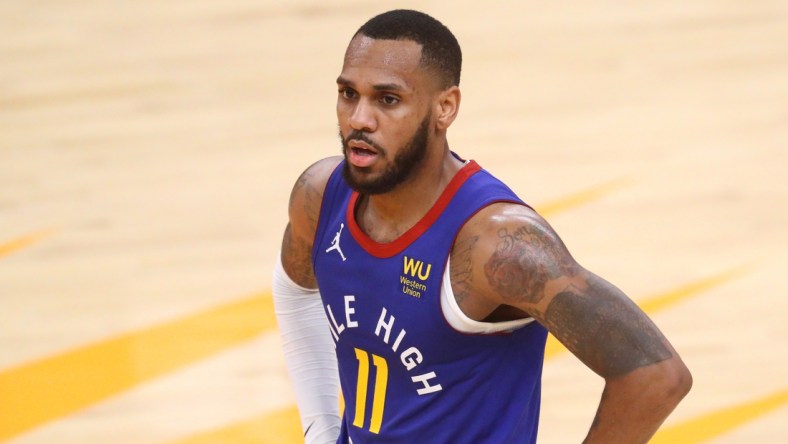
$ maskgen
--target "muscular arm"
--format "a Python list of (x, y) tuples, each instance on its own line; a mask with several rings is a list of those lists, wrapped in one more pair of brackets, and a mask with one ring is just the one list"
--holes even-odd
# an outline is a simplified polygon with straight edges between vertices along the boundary
[[(577, 264), (559, 238), (544, 220), (527, 208), (505, 204), (498, 204), (482, 211), (462, 230), (456, 244), (452, 259), (464, 260), (454, 271), (463, 270), (453, 282), (454, 291), (466, 297), (459, 303), (469, 316), (480, 320), (491, 316), (503, 307), (512, 308), (533, 316), (586, 365), (605, 379), (605, 387), (596, 416), (585, 442), (646, 443), (691, 387), (691, 376), (675, 350), (650, 319), (625, 295), (616, 287)], [(462, 246), (473, 245), (470, 253)]]
[(342, 157), (333, 157), (319, 161), (303, 172), (296, 182), (291, 193), (288, 210), (289, 214), (289, 222), (285, 230), (282, 243), (281, 258), (284, 269), (293, 281), (303, 287), (316, 289), (317, 285), (311, 261), (311, 254), (323, 193), (328, 179)]

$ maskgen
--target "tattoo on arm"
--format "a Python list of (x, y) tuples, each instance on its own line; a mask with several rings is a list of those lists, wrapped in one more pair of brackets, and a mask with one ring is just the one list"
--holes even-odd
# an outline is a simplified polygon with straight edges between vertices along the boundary
[[(291, 194), (289, 205), (291, 220), (285, 231), (282, 246), (282, 259), (285, 269), (293, 280), (304, 287), (313, 288), (317, 286), (311, 259), (313, 237), (317, 227), (322, 195), (313, 183), (314, 173), (308, 168), (298, 179)], [(300, 223), (294, 223), (293, 220), (300, 220)]]
[(665, 338), (647, 316), (617, 288), (598, 277), (592, 275), (587, 280), (587, 288), (581, 289), (574, 286), (569, 286), (553, 298), (545, 312), (546, 327), (589, 367), (604, 377), (620, 376), (638, 368), (647, 366), (670, 358), (672, 354), (665, 344)]
[(509, 301), (537, 303), (544, 297), (544, 287), (548, 281), (563, 276), (573, 276), (576, 272), (574, 262), (558, 237), (546, 229), (535, 225), (525, 225), (512, 232), (505, 228), (498, 230), (499, 242), (494, 253), (483, 269), (492, 288)]
[(295, 210), (294, 205), (295, 205), (294, 198), (298, 191), (302, 189), (303, 197), (303, 202), (301, 210), (306, 217), (310, 227), (313, 231), (317, 227), (319, 211), (322, 199), (322, 195), (310, 181), (314, 174), (308, 169), (299, 177), (296, 183), (288, 205), (291, 210)]
[(456, 244), (452, 253), (452, 260), (450, 264), (450, 275), (455, 297), (458, 302), (463, 300), (470, 294), (473, 281), (472, 270), (472, 250), (480, 236), (472, 236)]
[(297, 238), (292, 234), (292, 227), (288, 223), (283, 237), (282, 250), (282, 259), (283, 265), (288, 274), (293, 281), (302, 286), (308, 288), (315, 288), (317, 285), (311, 261), (311, 248), (304, 241)]

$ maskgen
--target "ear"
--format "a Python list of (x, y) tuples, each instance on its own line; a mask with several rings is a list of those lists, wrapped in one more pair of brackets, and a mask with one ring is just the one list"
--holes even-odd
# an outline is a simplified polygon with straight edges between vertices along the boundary
[(458, 86), (451, 86), (451, 87), (441, 92), (438, 96), (436, 104), (436, 125), (438, 130), (446, 130), (450, 126), (457, 116), (458, 114), (461, 98), (460, 90)]

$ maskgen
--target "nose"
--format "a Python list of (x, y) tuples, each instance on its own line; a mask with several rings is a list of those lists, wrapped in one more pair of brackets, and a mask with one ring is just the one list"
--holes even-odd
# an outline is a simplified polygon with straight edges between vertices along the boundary
[(351, 112), (349, 119), (349, 123), (352, 129), (365, 132), (374, 132), (376, 128), (376, 119), (374, 113), (374, 107), (365, 100), (358, 100)]

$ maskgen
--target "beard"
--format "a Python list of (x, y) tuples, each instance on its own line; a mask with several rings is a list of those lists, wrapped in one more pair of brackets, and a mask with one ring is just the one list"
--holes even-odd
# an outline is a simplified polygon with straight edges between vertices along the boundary
[(343, 177), (349, 186), (355, 191), (365, 195), (381, 194), (391, 191), (398, 185), (407, 180), (426, 156), (430, 118), (428, 114), (422, 121), (419, 127), (411, 138), (396, 155), (393, 161), (388, 163), (382, 173), (376, 177), (371, 175), (370, 169), (356, 167), (347, 162), (347, 154), (350, 149), (347, 143), (351, 140), (361, 140), (372, 146), (378, 151), (380, 156), (385, 158), (386, 150), (368, 139), (363, 131), (353, 130), (347, 138), (343, 138), (340, 130), (340, 137), (343, 147), (343, 154), (346, 159), (342, 171)]

